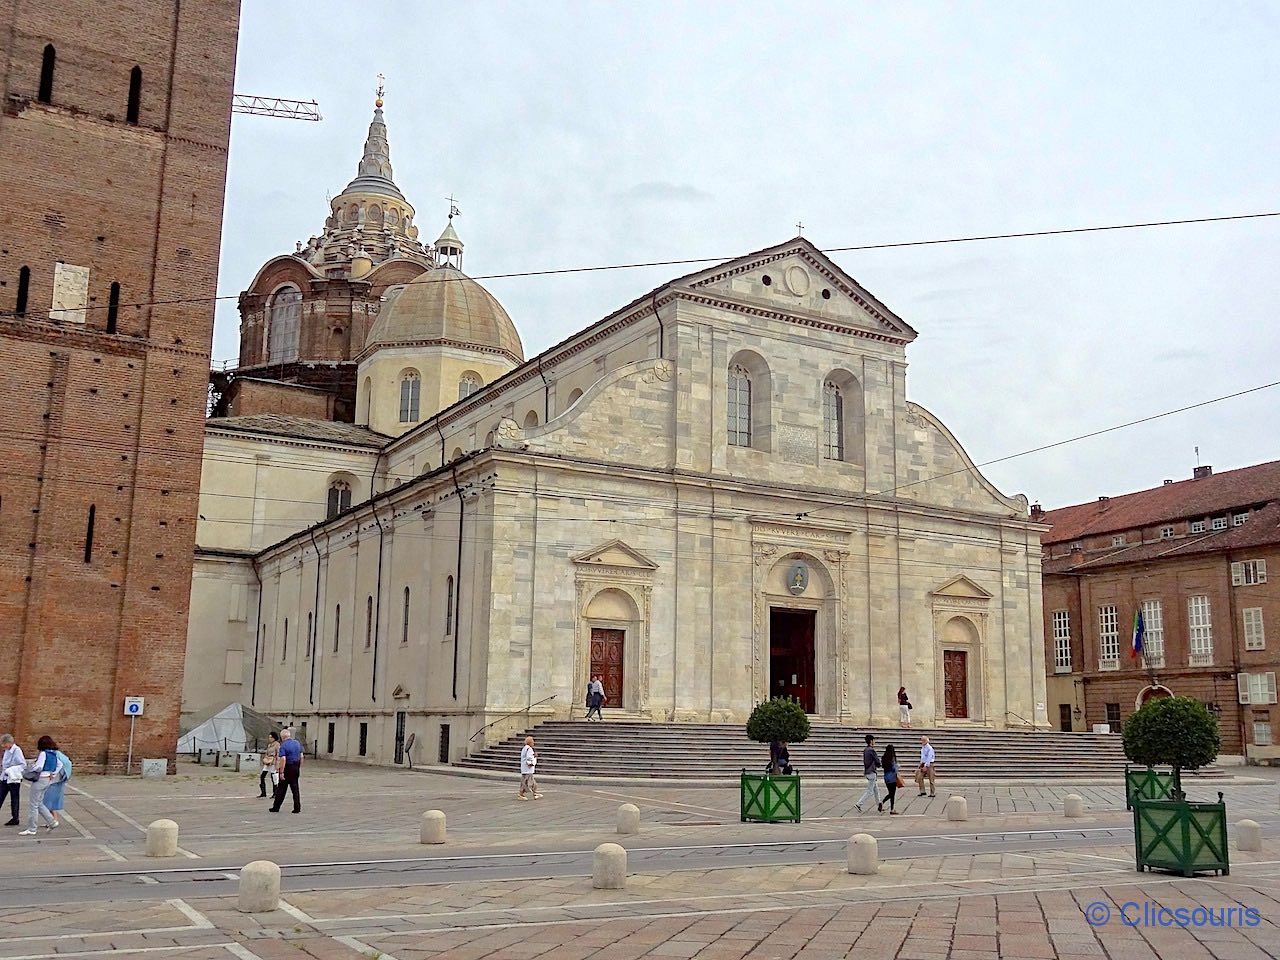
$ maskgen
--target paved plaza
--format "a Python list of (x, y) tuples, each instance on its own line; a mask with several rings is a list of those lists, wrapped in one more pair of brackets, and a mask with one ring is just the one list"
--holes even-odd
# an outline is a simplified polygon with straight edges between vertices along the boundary
[[(1238, 960), (1280, 956), (1280, 777), (1254, 767), (1219, 782), (1188, 781), (1192, 800), (1226, 794), (1230, 821), (1250, 817), (1264, 825), (1261, 853), (1233, 852), (1230, 876), (1187, 878), (1134, 872), (1131, 825), (1119, 783), (941, 784), (935, 800), (905, 792), (898, 817), (855, 812), (853, 786), (806, 786), (803, 824), (740, 824), (736, 788), (635, 784), (546, 783), (542, 800), (518, 803), (515, 782), (315, 762), (304, 767), (302, 814), (268, 813), (253, 776), (185, 763), (166, 781), (77, 777), (63, 827), (36, 840), (0, 832), (0, 960), (147, 955), (198, 960), (401, 960), (505, 958), (630, 958), (981, 960), (989, 958), (1155, 958)], [(261, 858), (283, 866), (283, 900), (272, 914), (241, 914), (235, 900), (240, 867)], [(630, 852), (626, 890), (592, 889), (591, 851), (602, 842), (621, 842)], [(877, 836), (882, 865), (874, 876), (852, 876), (845, 870), (845, 840), (859, 831)], [(146, 824), (165, 816), (181, 827), (177, 857), (148, 860), (143, 843)], [(446, 812), (448, 843), (420, 845), (420, 814), (430, 808)], [(613, 829), (618, 805), (630, 802), (642, 809), (640, 834), (620, 838)], [(969, 798), (970, 819), (946, 821), (942, 805), (953, 792)], [(1082, 795), (1090, 806), (1084, 819), (1064, 819), (1061, 800), (1068, 792)], [(1158, 910), (1182, 907), (1189, 923), (1161, 926)]]

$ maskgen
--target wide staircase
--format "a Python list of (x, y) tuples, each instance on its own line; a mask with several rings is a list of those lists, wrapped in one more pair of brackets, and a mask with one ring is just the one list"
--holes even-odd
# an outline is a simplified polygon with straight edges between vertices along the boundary
[[(858, 728), (814, 722), (809, 740), (790, 747), (791, 763), (804, 778), (847, 779), (861, 777), (864, 734), (874, 733), (878, 752), (891, 742), (898, 750), (904, 777), (909, 779), (919, 758), (920, 735), (928, 735), (937, 755), (937, 773), (940, 778), (997, 781), (1059, 779), (1121, 779), (1125, 760), (1119, 735), (1025, 730)], [(660, 723), (606, 720), (602, 722), (550, 721), (484, 749), (456, 764), (464, 768), (512, 773), (519, 770), (519, 752), (526, 734), (536, 737), (540, 775), (616, 778), (664, 778), (725, 781), (737, 778), (742, 769), (761, 773), (768, 760), (768, 746), (749, 741), (741, 724)]]

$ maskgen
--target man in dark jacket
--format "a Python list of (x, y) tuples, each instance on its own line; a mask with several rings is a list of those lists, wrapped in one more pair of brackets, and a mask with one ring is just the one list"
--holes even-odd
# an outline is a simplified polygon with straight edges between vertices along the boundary
[(868, 785), (866, 789), (855, 805), (859, 813), (863, 813), (863, 804), (870, 798), (879, 806), (880, 802), (878, 790), (879, 779), (877, 773), (880, 766), (880, 760), (874, 747), (875, 739), (873, 735), (868, 734), (864, 737), (866, 745), (863, 753), (864, 775)]

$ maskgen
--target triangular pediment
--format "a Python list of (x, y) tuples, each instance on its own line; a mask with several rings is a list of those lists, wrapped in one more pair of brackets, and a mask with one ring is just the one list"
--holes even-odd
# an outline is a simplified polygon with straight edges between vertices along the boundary
[(411, 696), (410, 692), (402, 685), (397, 685), (392, 693), (392, 698), (396, 700), (402, 700), (409, 699)]
[(966, 576), (960, 575), (950, 580), (932, 592), (934, 596), (988, 600), (992, 598), (992, 594), (987, 591)]
[(647, 570), (657, 570), (656, 564), (620, 540), (615, 539), (572, 558), (574, 563), (589, 565), (624, 567)]
[(847, 328), (854, 333), (862, 332), (907, 343), (916, 337), (916, 331), (877, 299), (824, 253), (803, 237), (795, 239), (686, 276), (672, 283), (702, 294), (757, 308), (764, 307), (783, 313)]

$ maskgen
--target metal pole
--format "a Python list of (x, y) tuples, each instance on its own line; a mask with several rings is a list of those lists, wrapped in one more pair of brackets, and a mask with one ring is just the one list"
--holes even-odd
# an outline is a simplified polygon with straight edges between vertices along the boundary
[(130, 731), (128, 745), (128, 750), (126, 766), (126, 776), (131, 775), (132, 750), (134, 735), (134, 730), (136, 722), (136, 715), (130, 714)]

